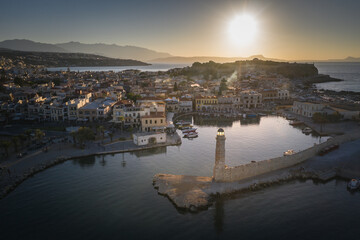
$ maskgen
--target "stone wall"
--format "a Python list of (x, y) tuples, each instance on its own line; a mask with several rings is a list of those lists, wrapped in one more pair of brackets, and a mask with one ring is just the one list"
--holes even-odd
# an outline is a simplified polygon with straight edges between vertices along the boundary
[(214, 177), (214, 180), (218, 182), (226, 182), (237, 181), (256, 176), (267, 173), (272, 171), (281, 169), (293, 166), (302, 162), (310, 158), (315, 156), (318, 152), (324, 148), (333, 144), (340, 144), (345, 142), (354, 140), (360, 138), (360, 132), (351, 134), (339, 136), (329, 139), (325, 142), (320, 144), (315, 145), (312, 147), (302, 151), (294, 154), (290, 156), (286, 156), (274, 158), (270, 159), (246, 164), (234, 167), (228, 167), (222, 168), (223, 173), (218, 175), (218, 177)]

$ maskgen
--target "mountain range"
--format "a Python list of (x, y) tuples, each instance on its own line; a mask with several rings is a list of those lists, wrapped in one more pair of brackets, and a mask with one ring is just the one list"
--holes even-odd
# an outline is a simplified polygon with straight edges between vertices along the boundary
[[(261, 60), (282, 61), (289, 61), (280, 59), (268, 58), (261, 55), (255, 55), (248, 57), (228, 57), (206, 56), (183, 57), (179, 56), (173, 56), (168, 53), (159, 52), (146, 48), (134, 46), (121, 46), (114, 44), (105, 44), (101, 43), (91, 44), (86, 44), (78, 42), (72, 42), (53, 44), (36, 42), (24, 39), (16, 39), (12, 40), (7, 40), (0, 42), (0, 48), (4, 48), (21, 51), (70, 53), (83, 53), (100, 55), (106, 57), (124, 59), (131, 59), (153, 63), (182, 64), (190, 64), (194, 62), (205, 62), (212, 61), (220, 63), (244, 60), (250, 60), (257, 58)], [(314, 60), (297, 60), (297, 62), (360, 62), (360, 58), (348, 57), (344, 59)]]
[(167, 53), (163, 53), (155, 51), (145, 48), (133, 46), (121, 46), (114, 44), (105, 44), (101, 43), (91, 44), (86, 44), (78, 42), (73, 42), (54, 44), (42, 43), (24, 39), (16, 39), (12, 40), (7, 40), (0, 42), (0, 48), (4, 48), (21, 51), (29, 51), (48, 52), (71, 53), (81, 53), (94, 54), (112, 58), (128, 59), (132, 59), (142, 61), (148, 61), (152, 59), (159, 58), (170, 57), (171, 55)]

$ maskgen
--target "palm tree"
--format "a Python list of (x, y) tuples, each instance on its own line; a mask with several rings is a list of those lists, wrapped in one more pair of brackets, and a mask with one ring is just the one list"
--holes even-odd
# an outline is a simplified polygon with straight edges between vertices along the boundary
[(102, 138), (103, 141), (104, 137), (105, 129), (103, 126), (99, 126), (98, 129), (98, 130), (101, 134)]

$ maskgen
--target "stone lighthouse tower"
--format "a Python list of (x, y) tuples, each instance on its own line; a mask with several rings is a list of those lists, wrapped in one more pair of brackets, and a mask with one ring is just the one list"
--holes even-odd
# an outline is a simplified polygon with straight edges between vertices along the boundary
[(224, 177), (225, 161), (225, 134), (223, 129), (221, 128), (219, 128), (217, 132), (216, 141), (215, 163), (215, 164), (213, 172), (213, 177), (215, 181), (222, 181)]

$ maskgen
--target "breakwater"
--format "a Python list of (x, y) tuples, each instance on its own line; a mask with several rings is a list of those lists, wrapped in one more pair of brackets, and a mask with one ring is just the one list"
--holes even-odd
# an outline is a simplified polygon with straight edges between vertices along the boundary
[(253, 177), (274, 171), (294, 166), (305, 161), (306, 160), (317, 155), (321, 150), (334, 144), (339, 144), (350, 141), (360, 138), (360, 132), (344, 135), (328, 139), (327, 141), (320, 144), (317, 144), (305, 150), (296, 153), (292, 155), (288, 156), (279, 157), (266, 160), (259, 161), (233, 167), (223, 166), (225, 167), (217, 167), (217, 173), (219, 173), (214, 176), (214, 180), (218, 182), (228, 182), (239, 181), (244, 179)]

